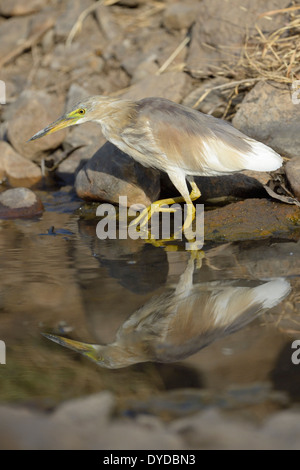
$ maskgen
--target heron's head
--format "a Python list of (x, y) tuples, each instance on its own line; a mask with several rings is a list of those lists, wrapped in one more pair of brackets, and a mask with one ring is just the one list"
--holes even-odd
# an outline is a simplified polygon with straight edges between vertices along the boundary
[(32, 141), (55, 132), (64, 128), (86, 122), (93, 121), (100, 123), (107, 117), (111, 119), (115, 114), (126, 108), (126, 101), (99, 95), (99, 96), (90, 97), (74, 106), (72, 110), (64, 114), (51, 124), (38, 132), (28, 140)]
[(141, 361), (135, 360), (135, 357), (128, 353), (122, 348), (115, 344), (107, 345), (101, 345), (85, 343), (77, 341), (51, 334), (42, 333), (46, 338), (61, 345), (81, 354), (96, 363), (101, 367), (111, 369), (121, 368)]

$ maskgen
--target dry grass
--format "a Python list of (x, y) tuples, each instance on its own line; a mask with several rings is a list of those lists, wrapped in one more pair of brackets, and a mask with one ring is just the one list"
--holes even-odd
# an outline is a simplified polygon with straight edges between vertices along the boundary
[[(300, 79), (300, 5), (295, 5), (289, 8), (266, 12), (259, 16), (254, 28), (255, 33), (247, 36), (238, 61), (236, 65), (232, 68), (225, 63), (216, 70), (216, 75), (234, 77), (234, 81), (208, 89), (202, 94), (194, 105), (195, 109), (208, 95), (212, 90), (228, 90), (228, 104), (226, 114), (232, 102), (240, 93), (244, 93), (248, 91), (259, 81), (271, 81), (291, 85), (294, 80)], [(258, 23), (260, 18), (265, 17), (270, 18), (275, 15), (288, 15), (288, 17), (283, 26), (266, 35), (262, 31)]]

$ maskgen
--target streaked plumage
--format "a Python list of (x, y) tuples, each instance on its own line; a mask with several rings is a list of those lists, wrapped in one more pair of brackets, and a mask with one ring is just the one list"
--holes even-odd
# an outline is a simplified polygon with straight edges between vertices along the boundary
[(242, 170), (273, 171), (279, 168), (282, 164), (282, 157), (267, 146), (245, 135), (223, 120), (202, 113), (162, 98), (148, 98), (137, 101), (124, 100), (100, 96), (94, 96), (76, 105), (72, 111), (66, 114), (52, 124), (33, 136), (30, 140), (36, 139), (67, 126), (92, 121), (99, 123), (106, 138), (120, 149), (145, 166), (156, 168), (166, 172), (188, 206), (188, 226), (192, 221), (194, 212), (193, 201), (201, 194), (195, 184), (193, 184), (193, 197), (190, 197), (186, 180), (193, 181), (193, 176), (207, 176), (224, 175)]

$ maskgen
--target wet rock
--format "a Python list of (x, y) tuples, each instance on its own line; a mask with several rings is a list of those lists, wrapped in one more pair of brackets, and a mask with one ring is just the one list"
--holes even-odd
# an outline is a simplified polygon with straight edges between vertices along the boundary
[(157, 76), (151, 76), (133, 85), (122, 97), (125, 99), (137, 100), (148, 97), (163, 97), (178, 103), (181, 101), (186, 92), (189, 85), (189, 77), (185, 73), (173, 72), (168, 72)]
[(163, 16), (163, 24), (167, 29), (172, 30), (179, 30), (189, 28), (196, 20), (198, 16), (199, 10), (199, 5), (197, 2), (191, 3), (185, 3), (179, 2), (169, 5), (165, 10)]
[(247, 135), (265, 143), (284, 156), (295, 157), (299, 157), (300, 139), (299, 127), (300, 113), (300, 106), (293, 103), (291, 96), (290, 88), (286, 85), (281, 85), (277, 83), (266, 82), (260, 82), (247, 94), (233, 120), (233, 125)]
[(28, 0), (25, 2), (21, 0), (10, 0), (9, 2), (5, 0), (0, 0), (0, 15), (7, 17), (14, 16), (19, 16), (26, 15), (37, 12), (42, 9), (45, 5), (45, 0)]
[(232, 0), (229, 9), (227, 3), (221, 0), (203, 0), (199, 6), (199, 12), (196, 23), (193, 27), (191, 40), (187, 62), (187, 67), (194, 76), (201, 77), (206, 77), (211, 74), (216, 74), (220, 65), (226, 63), (229, 67), (237, 62), (240, 57), (240, 52), (245, 42), (246, 30), (250, 36), (257, 22), (262, 31), (267, 32), (275, 29), (281, 25), (283, 26), (285, 19), (284, 15), (277, 15), (272, 16), (272, 22), (265, 18), (258, 19), (259, 14), (267, 11), (279, 9), (289, 6), (289, 0), (267, 0), (263, 3), (259, 0)]
[(248, 199), (246, 200), (231, 204), (205, 213), (205, 240), (224, 241), (229, 241), (259, 239), (284, 236), (285, 238), (297, 236), (297, 230), (299, 233), (300, 221), (300, 210), (298, 206), (280, 203), (265, 199)]
[(152, 202), (157, 199), (160, 191), (160, 176), (158, 171), (143, 167), (108, 141), (91, 159), (79, 172), (76, 177), (75, 186), (78, 196), (86, 200), (104, 201), (114, 203), (119, 203), (119, 196), (127, 196), (127, 206), (138, 203), (148, 205)]
[(2, 179), (6, 178), (11, 186), (21, 186), (30, 187), (40, 181), (42, 177), (41, 169), (34, 163), (18, 154), (7, 142), (0, 141), (0, 178)]
[(298, 158), (299, 159), (294, 159), (290, 161), (286, 164), (285, 171), (286, 169), (286, 175), (293, 191), (295, 196), (300, 200), (300, 159)]
[(63, 103), (56, 97), (40, 91), (27, 90), (22, 93), (16, 102), (12, 104), (6, 114), (9, 120), (7, 133), (9, 142), (19, 154), (31, 160), (37, 160), (45, 151), (57, 148), (62, 142), (66, 134), (66, 130), (63, 130), (40, 139), (30, 142), (26, 141), (37, 132), (58, 118), (63, 111)]
[(20, 187), (20, 188), (9, 189), (5, 191), (0, 194), (0, 218), (8, 219), (9, 218), (29, 218), (37, 216), (41, 214), (43, 210), (43, 206), (41, 200), (37, 197), (35, 193), (29, 189)]

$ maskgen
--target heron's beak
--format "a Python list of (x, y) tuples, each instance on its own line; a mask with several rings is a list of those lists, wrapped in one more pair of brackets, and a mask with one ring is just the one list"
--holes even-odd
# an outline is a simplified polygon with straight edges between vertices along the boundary
[(64, 115), (66, 116), (61, 117), (48, 126), (41, 130), (31, 137), (27, 142), (32, 141), (55, 132), (75, 124), (78, 119), (74, 116), (68, 117), (68, 115)]
[(98, 347), (97, 345), (85, 343), (69, 339), (59, 336), (50, 334), (42, 333), (43, 336), (49, 339), (54, 342), (59, 344), (72, 350), (82, 354), (88, 357), (93, 360), (93, 361), (98, 362)]

